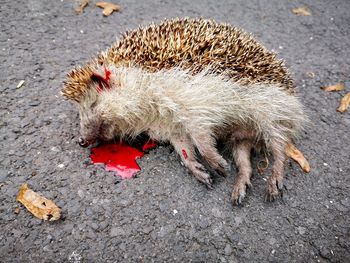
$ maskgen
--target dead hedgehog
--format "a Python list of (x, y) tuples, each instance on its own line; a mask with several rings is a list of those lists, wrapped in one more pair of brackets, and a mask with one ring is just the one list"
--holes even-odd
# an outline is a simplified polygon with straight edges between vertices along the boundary
[(275, 54), (267, 50), (249, 34), (226, 24), (219, 24), (211, 20), (197, 19), (174, 19), (128, 32), (110, 48), (82, 67), (77, 67), (69, 73), (62, 92), (63, 96), (75, 102), (79, 105), (81, 134), (79, 144), (86, 147), (98, 140), (108, 141), (114, 138), (134, 137), (145, 132), (151, 139), (172, 144), (186, 166), (198, 180), (211, 187), (212, 181), (208, 171), (196, 158), (196, 149), (213, 172), (226, 176), (230, 171), (228, 163), (218, 152), (216, 145), (218, 140), (224, 141), (226, 148), (230, 148), (239, 171), (233, 187), (232, 200), (237, 204), (242, 202), (246, 192), (246, 187), (251, 185), (250, 180), (252, 172), (250, 157), (251, 150), (263, 146), (273, 155), (274, 161), (272, 173), (267, 182), (267, 191), (268, 199), (273, 200), (281, 191), (286, 156), (284, 151), (286, 144), (292, 141), (301, 129), (304, 119), (303, 107), (293, 94), (294, 84), (283, 62), (277, 59)]

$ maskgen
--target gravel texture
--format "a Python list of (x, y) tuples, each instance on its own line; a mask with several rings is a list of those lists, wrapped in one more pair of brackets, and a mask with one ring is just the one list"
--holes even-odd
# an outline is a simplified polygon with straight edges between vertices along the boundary
[[(350, 90), (350, 55), (349, 51), (350, 21), (350, 0), (325, 1), (299, 0), (173, 1), (166, 0), (152, 1), (120, 0), (122, 11), (105, 18), (93, 0), (81, 15), (76, 15), (73, 9), (79, 2), (73, 1), (4, 0), (0, 6), (1, 33), (0, 38), (0, 151), (0, 262), (350, 262), (350, 135), (350, 112), (341, 114), (335, 111), (342, 95)], [(58, 95), (65, 75), (74, 65), (81, 64), (110, 45), (122, 31), (165, 18), (186, 16), (211, 18), (238, 26), (251, 32), (269, 48), (277, 51), (294, 73), (300, 97), (306, 108), (311, 122), (297, 144), (310, 161), (312, 172), (305, 174), (293, 163), (287, 165), (284, 198), (274, 203), (264, 203), (265, 177), (255, 172), (252, 181), (254, 188), (248, 195), (243, 207), (234, 207), (229, 200), (235, 172), (228, 178), (216, 178), (213, 190), (208, 190), (186, 171), (170, 147), (162, 146), (152, 151), (139, 161), (142, 171), (138, 178), (119, 182), (115, 176), (90, 163), (88, 150), (80, 148), (76, 143), (79, 129), (77, 109)], [(55, 222), (43, 222), (33, 217), (15, 200), (19, 187), (24, 182), (54, 201), (62, 208), (63, 219)], [(320, 90), (320, 86), (338, 83), (345, 82), (346, 92), (327, 93)], [(312, 16), (296, 16), (290, 10), (301, 6), (309, 6)], [(21, 80), (25, 80), (23, 87), (15, 88)], [(262, 156), (256, 156), (254, 160), (255, 164)], [(14, 213), (17, 207), (21, 208), (19, 214)]]

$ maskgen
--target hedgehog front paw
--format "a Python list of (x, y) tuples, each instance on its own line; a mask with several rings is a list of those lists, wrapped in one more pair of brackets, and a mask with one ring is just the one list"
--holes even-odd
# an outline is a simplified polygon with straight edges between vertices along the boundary
[(215, 169), (216, 172), (220, 175), (226, 177), (230, 174), (230, 165), (225, 161), (227, 160), (222, 159), (222, 161), (218, 163), (216, 168)]
[(212, 184), (212, 180), (209, 174), (206, 170), (203, 165), (195, 161), (194, 161), (190, 163), (189, 162), (188, 167), (193, 174), (197, 179), (198, 180), (206, 185), (209, 189), (213, 189)]
[(267, 183), (267, 191), (265, 195), (265, 201), (271, 202), (276, 200), (280, 195), (282, 199), (283, 193), (283, 178), (279, 178), (273, 175), (269, 177)]
[(238, 177), (234, 184), (232, 194), (232, 201), (234, 205), (238, 205), (242, 204), (244, 198), (246, 194), (246, 191), (247, 187), (250, 188), (252, 188), (252, 186), (250, 182), (250, 179), (243, 178)]

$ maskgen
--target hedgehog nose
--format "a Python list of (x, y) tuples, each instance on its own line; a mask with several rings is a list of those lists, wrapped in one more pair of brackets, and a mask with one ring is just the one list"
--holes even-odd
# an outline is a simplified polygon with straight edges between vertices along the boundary
[(85, 147), (84, 148), (89, 146), (89, 142), (84, 139), (80, 137), (78, 141), (78, 142), (81, 147)]

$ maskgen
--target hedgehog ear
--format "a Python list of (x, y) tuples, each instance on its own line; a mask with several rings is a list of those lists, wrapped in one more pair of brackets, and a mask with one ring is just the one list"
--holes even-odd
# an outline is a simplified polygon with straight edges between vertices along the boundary
[(93, 81), (99, 83), (108, 84), (106, 80), (103, 76), (99, 74), (94, 72), (93, 74), (92, 72), (91, 79)]
[(91, 76), (91, 80), (97, 82), (98, 84), (97, 89), (98, 93), (102, 92), (102, 91), (106, 86), (109, 90), (110, 88), (110, 84), (109, 84), (111, 73), (110, 69), (109, 71), (104, 65), (104, 69), (105, 77), (97, 73), (93, 72)]
[(91, 76), (91, 80), (98, 83), (98, 86), (96, 88), (97, 92), (100, 93), (101, 93), (104, 88), (107, 87), (109, 88), (109, 84), (107, 80), (102, 76), (99, 74), (94, 72)]

